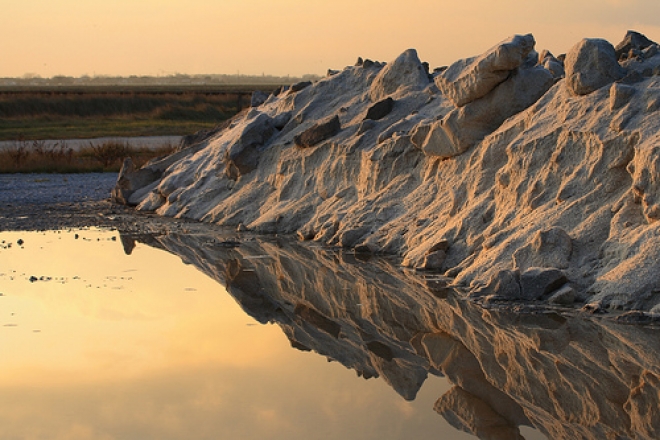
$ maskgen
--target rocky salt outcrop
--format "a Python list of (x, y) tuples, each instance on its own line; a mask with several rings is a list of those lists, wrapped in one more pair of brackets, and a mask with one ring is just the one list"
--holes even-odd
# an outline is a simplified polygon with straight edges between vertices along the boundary
[(629, 30), (622, 41), (615, 47), (616, 56), (618, 60), (624, 60), (640, 56), (644, 51), (653, 46), (657, 46), (658, 45), (642, 34), (634, 31)]
[(273, 123), (273, 119), (266, 114), (260, 113), (247, 125), (243, 129), (237, 137), (236, 141), (232, 143), (227, 147), (225, 155), (226, 171), (228, 177), (235, 180), (242, 175), (249, 173), (255, 169), (258, 165), (261, 150), (276, 131)]
[(461, 107), (486, 95), (498, 85), (506, 81), (511, 74), (522, 65), (535, 46), (535, 41), (532, 35), (517, 35), (505, 40), (479, 56), (458, 61), (451, 66), (434, 80), (443, 94), (453, 102), (457, 107)]
[(429, 80), (427, 72), (414, 49), (408, 49), (392, 62), (386, 65), (374, 79), (370, 89), (369, 95), (372, 101), (377, 102), (389, 96), (398, 94), (407, 93), (424, 89), (429, 84)]
[(589, 39), (581, 41), (564, 57), (536, 51), (532, 35), (512, 36), (477, 57), (465, 59), (431, 74), (412, 48), (388, 64), (363, 60), (319, 81), (269, 96), (262, 104), (237, 116), (221, 131), (170, 158), (133, 170), (127, 165), (118, 182), (115, 200), (166, 216), (190, 218), (262, 233), (292, 234), (330, 246), (352, 247), (362, 253), (397, 254), (405, 266), (443, 273), (474, 293), (487, 287), (494, 292), (477, 296), (480, 301), (504, 296), (514, 284), (490, 282), (502, 274), (528, 271), (532, 268), (560, 270), (569, 282), (541, 295), (513, 294), (521, 300), (569, 302), (595, 310), (602, 308), (660, 310), (660, 279), (657, 270), (660, 229), (659, 163), (660, 57), (657, 46), (631, 34), (619, 45), (620, 55), (608, 41)]
[(335, 116), (326, 121), (319, 123), (299, 134), (298, 136), (294, 137), (294, 142), (298, 147), (305, 148), (314, 146), (321, 142), (334, 136), (341, 130), (341, 126), (339, 117), (335, 115)]
[[(449, 158), (463, 153), (475, 145), (499, 127), (507, 118), (520, 112), (536, 102), (554, 84), (554, 78), (551, 72), (541, 66), (535, 66), (530, 68), (509, 72), (506, 80), (498, 84), (485, 95), (451, 111), (443, 118), (430, 124), (423, 122), (416, 127), (413, 137), (420, 140), (414, 144), (428, 155)], [(416, 135), (421, 130), (429, 133), (425, 136)]]
[(567, 54), (565, 62), (566, 68), (566, 80), (570, 88), (575, 94), (582, 95), (588, 94), (625, 76), (626, 71), (618, 62), (614, 47), (607, 40), (597, 39), (584, 39), (572, 48)]

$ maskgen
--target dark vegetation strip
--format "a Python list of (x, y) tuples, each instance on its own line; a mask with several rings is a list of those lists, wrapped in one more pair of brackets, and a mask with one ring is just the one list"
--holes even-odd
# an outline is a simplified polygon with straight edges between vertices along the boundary
[(169, 93), (184, 94), (189, 93), (220, 94), (251, 93), (258, 90), (263, 92), (270, 93), (283, 85), (291, 85), (288, 83), (279, 83), (275, 84), (223, 84), (201, 85), (134, 85), (130, 84), (124, 85), (39, 85), (35, 86), (23, 85), (10, 86), (6, 85), (0, 85), (0, 94), (13, 93), (95, 93), (101, 94), (130, 93), (141, 93), (156, 94)]
[(108, 87), (76, 88), (50, 87), (37, 89), (28, 87), (0, 89), (0, 140), (19, 140), (87, 138), (109, 136), (138, 136), (183, 135), (210, 128), (234, 115), (244, 107), (249, 105), (251, 93), (255, 90), (272, 91), (276, 86), (235, 86), (220, 88), (144, 86), (134, 87), (106, 86)]
[(139, 167), (151, 159), (171, 153), (177, 147), (173, 145), (164, 145), (158, 149), (133, 147), (125, 143), (111, 141), (101, 144), (90, 144), (86, 147), (79, 149), (75, 149), (68, 147), (65, 141), (50, 145), (43, 141), (16, 141), (12, 146), (0, 149), (0, 173), (67, 173), (90, 172), (118, 172), (125, 157), (131, 157)]
[(0, 121), (0, 140), (9, 141), (50, 139), (87, 139), (105, 137), (165, 136), (176, 136), (194, 133), (200, 130), (210, 130), (217, 125), (219, 121), (181, 121), (153, 120), (145, 119), (141, 120), (113, 118), (91, 118), (87, 119), (63, 120), (35, 120), (28, 124), (22, 122), (6, 121)]

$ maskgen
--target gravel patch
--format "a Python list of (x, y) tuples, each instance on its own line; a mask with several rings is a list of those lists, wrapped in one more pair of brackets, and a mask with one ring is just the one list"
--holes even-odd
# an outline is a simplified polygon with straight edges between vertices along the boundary
[(104, 200), (108, 198), (117, 180), (117, 173), (87, 173), (83, 174), (0, 174), (0, 204), (7, 207), (37, 204), (67, 203)]
[(112, 203), (109, 199), (110, 193), (116, 182), (117, 173), (86, 173), (84, 174), (0, 174), (0, 231), (60, 230), (65, 229), (95, 227), (108, 228), (136, 234), (152, 234), (204, 232), (216, 230), (227, 230), (217, 226), (191, 220), (168, 218), (146, 212), (137, 212), (131, 207)]

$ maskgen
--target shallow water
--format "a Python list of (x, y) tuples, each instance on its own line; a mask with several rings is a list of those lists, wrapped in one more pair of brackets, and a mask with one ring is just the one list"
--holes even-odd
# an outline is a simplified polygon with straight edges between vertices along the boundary
[(508, 439), (513, 438), (660, 439), (660, 333), (654, 328), (621, 325), (607, 319), (571, 318), (553, 311), (521, 315), (508, 309), (484, 309), (459, 297), (440, 278), (412, 273), (385, 259), (362, 260), (355, 255), (277, 238), (235, 237), (218, 232), (133, 235), (107, 231), (87, 230), (44, 233), (0, 232), (0, 252), (0, 438), (367, 438)]
[[(152, 241), (149, 246), (114, 232), (97, 229), (55, 232), (0, 232), (0, 438), (63, 439), (141, 439), (145, 438), (174, 439), (230, 438), (253, 439), (316, 439), (329, 438), (391, 439), (418, 438), (453, 439), (476, 438), (453, 428), (433, 409), (435, 401), (453, 386), (446, 378), (430, 375), (413, 401), (404, 400), (384, 379), (367, 380), (324, 355), (291, 348), (290, 340), (277, 325), (262, 324), (244, 312), (223, 286), (191, 264), (182, 264), (180, 257), (164, 251)], [(528, 428), (522, 428), (527, 439), (546, 438)], [(245, 262), (265, 261), (268, 256), (254, 255)]]

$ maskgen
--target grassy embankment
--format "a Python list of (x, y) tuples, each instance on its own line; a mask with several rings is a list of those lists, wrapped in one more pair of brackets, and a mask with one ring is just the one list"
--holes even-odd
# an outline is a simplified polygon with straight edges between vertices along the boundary
[[(235, 86), (206, 88), (196, 87), (130, 87), (108, 86), (104, 87), (63, 88), (59, 87), (36, 89), (26, 88), (0, 88), (0, 141), (10, 141), (10, 147), (0, 148), (0, 172), (78, 172), (118, 170), (124, 157), (131, 156), (138, 164), (171, 151), (176, 145), (165, 145), (158, 149), (135, 149), (123, 143), (111, 142), (97, 146), (91, 145), (79, 150), (68, 148), (66, 139), (85, 139), (101, 137), (120, 137), (186, 135), (205, 129), (210, 129), (237, 113), (244, 106), (249, 105), (250, 91), (260, 89), (267, 91), (276, 87)], [(41, 139), (62, 139), (57, 145), (46, 146)]]

